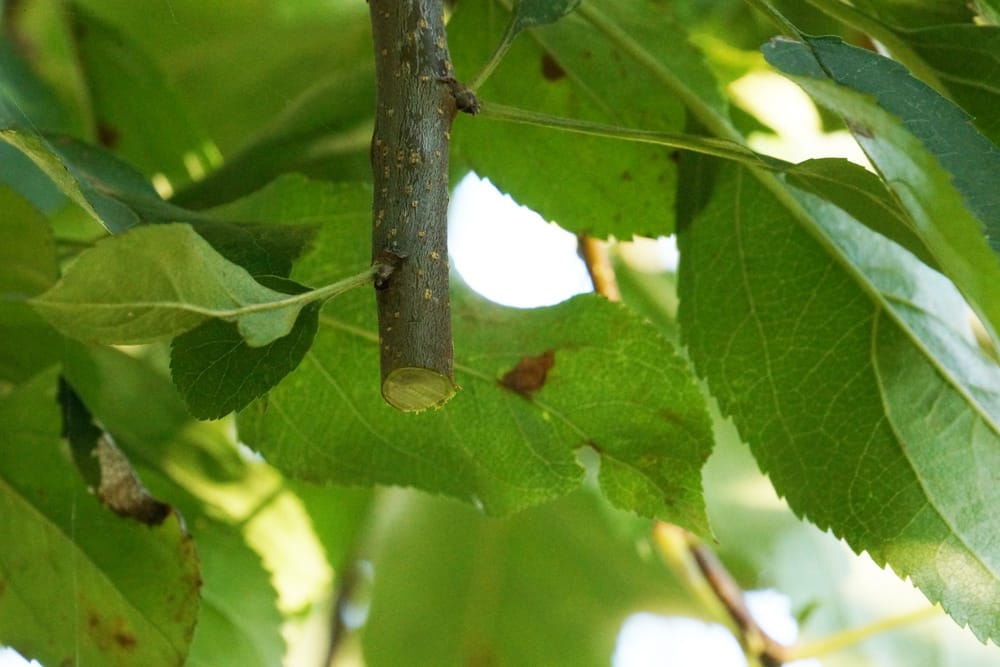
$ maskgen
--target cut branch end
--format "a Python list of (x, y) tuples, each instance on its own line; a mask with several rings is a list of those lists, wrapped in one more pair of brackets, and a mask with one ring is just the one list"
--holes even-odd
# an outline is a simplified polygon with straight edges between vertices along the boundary
[(387, 403), (399, 410), (407, 412), (416, 412), (443, 406), (456, 392), (456, 387), (451, 378), (431, 369), (410, 367), (395, 368), (384, 380), (382, 386), (382, 394)]

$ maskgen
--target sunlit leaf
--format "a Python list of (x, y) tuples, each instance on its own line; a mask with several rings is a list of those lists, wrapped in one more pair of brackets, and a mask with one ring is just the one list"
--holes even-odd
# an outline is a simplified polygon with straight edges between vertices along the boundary
[(165, 224), (138, 228), (120, 236), (102, 240), (92, 249), (82, 254), (59, 283), (31, 303), (54, 326), (67, 335), (86, 341), (110, 343), (140, 343), (182, 333), (211, 317), (238, 322), (241, 336), (251, 345), (260, 346), (286, 335), (292, 328), (303, 303), (284, 304), (288, 296), (265, 287), (256, 281), (243, 269), (225, 260), (187, 224)]
[(998, 487), (990, 481), (1000, 466), (1000, 372), (959, 329), (964, 323), (964, 304), (949, 282), (828, 205), (803, 199), (825, 237), (823, 246), (804, 233), (784, 206), (744, 172), (730, 172), (708, 207), (681, 238), (680, 311), (683, 335), (699, 371), (707, 377), (724, 412), (732, 417), (780, 494), (785, 495), (794, 509), (905, 576), (909, 576), (932, 601), (939, 601), (958, 622), (967, 623), (979, 637), (998, 636), (1000, 629), (990, 601), (1000, 596), (1000, 566), (992, 537), (1000, 525), (975, 509), (999, 502)]
[(782, 39), (771, 42), (764, 50), (765, 56), (823, 105), (845, 116), (858, 140), (911, 219), (913, 230), (933, 253), (939, 266), (957, 284), (997, 341), (1000, 337), (1000, 268), (1000, 230), (1000, 190), (996, 189), (993, 174), (1000, 171), (1000, 151), (972, 127), (965, 113), (891, 61), (832, 38), (816, 38), (807, 45)]

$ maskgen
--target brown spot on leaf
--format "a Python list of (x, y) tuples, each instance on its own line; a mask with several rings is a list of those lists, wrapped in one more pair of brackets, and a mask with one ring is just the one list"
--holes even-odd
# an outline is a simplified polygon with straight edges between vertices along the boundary
[(541, 68), (543, 77), (550, 81), (556, 81), (566, 77), (566, 72), (562, 67), (549, 53), (543, 55), (541, 62)]
[(97, 122), (97, 134), (100, 145), (113, 150), (120, 142), (120, 133), (116, 128), (103, 121)]
[(506, 373), (500, 380), (501, 385), (525, 397), (529, 397), (541, 389), (546, 382), (547, 374), (554, 364), (554, 350), (548, 350), (540, 355), (523, 357), (514, 368)]
[(621, 176), (622, 180), (628, 182), (634, 180), (634, 178), (632, 174), (629, 170), (626, 170), (622, 172)]
[(126, 650), (134, 649), (136, 642), (136, 638), (131, 634), (122, 630), (117, 630), (113, 635), (113, 637), (118, 646)]
[(853, 134), (868, 138), (873, 138), (874, 135), (872, 130), (868, 127), (859, 123), (848, 121), (847, 124), (849, 129)]

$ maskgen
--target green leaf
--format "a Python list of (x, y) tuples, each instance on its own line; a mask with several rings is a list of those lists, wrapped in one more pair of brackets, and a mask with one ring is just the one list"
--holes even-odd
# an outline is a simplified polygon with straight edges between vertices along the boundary
[(164, 224), (137, 228), (126, 234), (102, 240), (92, 249), (82, 254), (55, 286), (31, 303), (57, 329), (69, 336), (94, 342), (128, 344), (141, 343), (182, 333), (212, 317), (238, 322), (241, 336), (252, 346), (263, 346), (291, 331), (303, 303), (259, 284), (243, 269), (225, 260), (187, 224)]
[(125, 34), (86, 11), (78, 8), (72, 15), (74, 35), (101, 144), (115, 152), (148, 176), (160, 174), (173, 184), (182, 183), (201, 176), (212, 168), (219, 157), (207, 134), (199, 126), (180, 97), (151, 58)]
[[(201, 564), (202, 604), (187, 664), (215, 667), (251, 665), (265, 667), (279, 663), (285, 647), (280, 633), (282, 618), (277, 607), (276, 594), (260, 558), (236, 530), (265, 515), (276, 498), (281, 497), (281, 478), (265, 464), (245, 460), (237, 451), (226, 424), (195, 423), (187, 413), (169, 379), (147, 360), (139, 359), (110, 348), (86, 348), (71, 343), (67, 350), (65, 372), (84, 402), (139, 467), (143, 480), (157, 497), (166, 498), (181, 509), (193, 533)], [(298, 527), (285, 524), (287, 531), (274, 536), (275, 542), (289, 543)]]
[(130, 166), (103, 150), (68, 137), (60, 136), (43, 136), (22, 128), (0, 128), (0, 138), (16, 148), (28, 157), (53, 181), (60, 191), (111, 232), (116, 233), (124, 231), (144, 221), (189, 220), (193, 215), (163, 201), (145, 178)]
[(876, 175), (860, 166), (843, 159), (825, 158), (804, 161), (788, 168), (785, 172), (786, 182), (798, 188), (819, 196), (836, 205), (858, 221), (907, 249), (929, 266), (936, 269), (937, 263), (931, 251), (913, 231), (907, 215), (900, 207), (899, 203)]
[(972, 13), (967, 3), (950, 0), (859, 0), (852, 3), (866, 13), (877, 18), (886, 23), (902, 28), (912, 29), (933, 25), (960, 23), (969, 23), (972, 19)]
[(989, 24), (996, 25), (1000, 24), (1000, 0), (973, 0), (972, 6), (974, 6), (980, 17)]
[(934, 254), (938, 264), (963, 292), (995, 340), (1000, 340), (1000, 256), (985, 243), (984, 230), (1000, 251), (1000, 195), (991, 174), (1000, 171), (1000, 151), (972, 127), (964, 113), (890, 60), (830, 38), (810, 39), (809, 45), (782, 39), (774, 41), (764, 48), (766, 58), (807, 91), (817, 102), (843, 115), (853, 128), (856, 137), (909, 216), (914, 232)]
[[(556, 133), (546, 129), (498, 123), (480, 118), (456, 118), (452, 156), (456, 172), (475, 171), (521, 202), (570, 229), (602, 236), (630, 237), (631, 233), (669, 234), (673, 227), (672, 214), (676, 175), (671, 149)], [(516, 43), (478, 94), (482, 99), (550, 114), (644, 129), (679, 131), (684, 122), (680, 104), (672, 95), (650, 84), (649, 77), (608, 40), (590, 27), (575, 13), (553, 25), (533, 32), (529, 38)], [(469, 76), (490, 56), (489, 50), (504, 30), (508, 15), (493, 2), (461, 4), (449, 28), (450, 46), (458, 77)], [(651, 29), (659, 31), (659, 52), (672, 51), (674, 59), (691, 58), (693, 51), (680, 28), (658, 8)]]
[(900, 33), (900, 38), (912, 48), (922, 60), (930, 66), (945, 86), (950, 97), (972, 115), (972, 121), (981, 132), (995, 144), (1000, 144), (1000, 117), (995, 113), (1000, 101), (1000, 26), (960, 25), (936, 26)]
[(173, 379), (192, 415), (200, 419), (216, 419), (236, 410), (242, 409), (274, 387), (280, 380), (297, 367), (312, 344), (318, 327), (319, 304), (309, 304), (301, 310), (289, 334), (261, 347), (252, 347), (247, 344), (235, 324), (217, 320), (210, 320), (174, 339), (171, 346), (171, 371)]
[[(566, 493), (579, 485), (583, 473), (573, 452), (586, 444), (600, 452), (602, 487), (614, 503), (644, 514), (668, 518), (700, 531), (706, 531), (700, 499), (700, 470), (712, 443), (703, 401), (684, 364), (657, 332), (623, 307), (594, 296), (580, 297), (550, 309), (527, 311), (492, 306), (458, 286), (453, 294), (456, 348), (456, 379), (462, 390), (446, 409), (405, 416), (386, 406), (379, 396), (375, 316), (369, 294), (353, 293), (340, 298), (320, 316), (320, 332), (302, 364), (264, 399), (244, 410), (239, 419), (241, 438), (261, 451), (275, 465), (295, 476), (338, 483), (411, 485), (481, 503), (489, 513), (505, 513)], [(284, 222), (332, 219), (320, 229), (313, 250), (298, 263), (291, 277), (302, 282), (334, 279), (331, 266), (346, 272), (370, 262), (365, 228), (370, 216), (370, 196), (366, 188), (335, 187), (289, 178), (223, 212), (235, 216), (243, 209), (270, 214), (281, 210)], [(520, 363), (539, 367), (551, 362), (546, 379), (518, 384), (521, 394), (501, 383)]]
[(212, 523), (196, 534), (204, 581), (202, 607), (187, 663), (192, 667), (268, 667), (281, 664), (286, 647), (280, 633), (281, 617), (277, 610), (275, 596), (268, 572), (264, 569), (259, 556), (250, 549), (238, 531), (218, 523)]
[(374, 553), (375, 581), (370, 614), (362, 635), (365, 663), (371, 667), (463, 665), (544, 665), (605, 666), (610, 664), (618, 630), (628, 614), (637, 611), (691, 611), (679, 598), (677, 582), (658, 560), (640, 557), (635, 547), (638, 535), (649, 532), (650, 524), (611, 510), (590, 493), (579, 493), (503, 520), (485, 518), (473, 510), (449, 501), (411, 494), (386, 527)]
[(59, 337), (25, 301), (49, 288), (58, 276), (54, 241), (46, 221), (26, 200), (4, 187), (0, 186), (0, 262), (4, 270), (0, 274), (0, 327), (3, 331), (4, 344), (0, 349), (0, 383), (9, 382), (18, 383), (58, 360)]
[(24, 384), (0, 402), (0, 539), (4, 545), (0, 558), (0, 641), (47, 664), (160, 665), (184, 665), (199, 606), (198, 562), (193, 543), (174, 512), (159, 526), (148, 526), (118, 516), (107, 509), (85, 488), (60, 438), (59, 414), (55, 397), (57, 374), (53, 369)]
[[(82, 0), (77, 4), (115, 28), (156, 59), (156, 63), (227, 159), (326, 73), (372, 65), (371, 39), (367, 4), (341, 0), (305, 0), (276, 3), (271, 0), (247, 0), (237, 3), (218, 3), (209, 8), (197, 0), (173, 0), (167, 5), (156, 6), (108, 3), (103, 0)], [(144, 99), (143, 104), (156, 104), (156, 99)], [(254, 91), (252, 103), (248, 103), (248, 91)]]
[(990, 482), (1000, 468), (1000, 388), (996, 365), (956, 330), (964, 321), (964, 302), (947, 281), (881, 237), (870, 232), (828, 204), (803, 195), (801, 201), (819, 226), (820, 242), (804, 233), (786, 206), (741, 171), (730, 171), (706, 209), (681, 237), (680, 310), (681, 331), (700, 373), (707, 377), (724, 413), (730, 414), (780, 495), (822, 529), (830, 528), (858, 551), (867, 550), (879, 564), (889, 563), (980, 638), (1000, 636), (1000, 625), (990, 602), (1000, 596), (1000, 566), (993, 538), (1000, 526), (989, 508), (1000, 502), (998, 487)]
[(370, 58), (365, 65), (335, 72), (316, 82), (289, 103), (273, 121), (267, 125), (207, 177), (180, 190), (171, 200), (177, 204), (197, 209), (223, 204), (256, 191), (284, 172), (296, 172), (332, 180), (353, 181), (370, 179), (371, 102), (375, 95), (373, 62)]
[(515, 33), (533, 27), (554, 23), (574, 10), (580, 4), (580, 0), (518, 0), (514, 9), (513, 22)]

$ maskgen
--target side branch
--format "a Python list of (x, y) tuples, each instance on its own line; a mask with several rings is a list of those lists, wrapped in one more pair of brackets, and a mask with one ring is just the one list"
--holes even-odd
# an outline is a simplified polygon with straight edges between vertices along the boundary
[(475, 106), (454, 79), (444, 30), (442, 0), (370, 0), (377, 83), (376, 119), (371, 151), (374, 183), (372, 253), (374, 264), (389, 256), (399, 259), (390, 275), (376, 282), (383, 398), (391, 405), (403, 411), (417, 411), (442, 405), (455, 394), (449, 291), (447, 232), (449, 138), (452, 121), (458, 110), (472, 111)]

